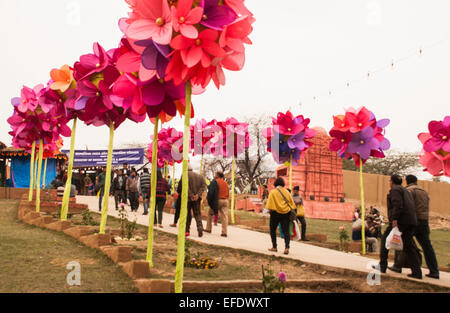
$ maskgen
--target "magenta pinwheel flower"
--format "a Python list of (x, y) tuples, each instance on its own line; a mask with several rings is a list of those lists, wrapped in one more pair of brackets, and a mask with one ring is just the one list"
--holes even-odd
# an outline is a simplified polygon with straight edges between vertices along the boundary
[(425, 142), (423, 147), (426, 152), (435, 152), (441, 149), (446, 152), (450, 152), (450, 116), (446, 116), (443, 121), (431, 121), (428, 126), (431, 137)]
[[(173, 128), (162, 128), (158, 134), (158, 153), (157, 157), (158, 163), (158, 167), (163, 167), (166, 163), (170, 165), (174, 165), (176, 163), (182, 163), (183, 144), (182, 146), (183, 133), (177, 131)], [(149, 145), (147, 157), (150, 161), (152, 158), (153, 136), (151, 136), (152, 141)]]
[(102, 46), (98, 43), (94, 43), (93, 47), (94, 53), (92, 54), (88, 54), (80, 56), (80, 61), (75, 63), (74, 68), (74, 78), (78, 81), (83, 80), (90, 76), (94, 74), (103, 72), (110, 63), (110, 58)]
[[(432, 176), (439, 176), (444, 175), (450, 178), (450, 152), (448, 152), (443, 149), (444, 145), (438, 139), (445, 131), (444, 127), (448, 125), (450, 121), (450, 117), (447, 116), (442, 123), (435, 121), (429, 122), (429, 129), (430, 133), (422, 133), (417, 136), (423, 145), (423, 149), (420, 155), (419, 162), (423, 167), (424, 165), (424, 170), (429, 172)], [(425, 145), (429, 150), (438, 149), (435, 151), (430, 152), (425, 149)], [(430, 132), (433, 131), (433, 134)]]
[(185, 86), (183, 85), (176, 86), (171, 80), (167, 82), (161, 79), (154, 78), (147, 84), (142, 87), (142, 98), (143, 102), (147, 107), (147, 111), (150, 118), (156, 117), (163, 111), (171, 116), (176, 116), (177, 109), (175, 101), (179, 100), (184, 98), (185, 94)]
[[(273, 119), (273, 124), (278, 126), (279, 128), (279, 132), (280, 134), (290, 136), (295, 135), (301, 132), (305, 129), (305, 125), (303, 123), (303, 117), (300, 116), (296, 118), (294, 118), (293, 114), (289, 111), (288, 110), (286, 114), (280, 112), (277, 116), (277, 120)], [(308, 122), (309, 124), (309, 119)]]
[(342, 132), (334, 129), (330, 131), (330, 136), (334, 138), (330, 143), (330, 150), (333, 151), (339, 152), (340, 156), (341, 155), (347, 150), (348, 145), (352, 140), (352, 133), (348, 132)]
[(223, 30), (224, 27), (232, 23), (237, 18), (237, 14), (229, 7), (225, 5), (221, 4), (216, 0), (201, 0), (200, 5), (204, 10), (202, 19), (200, 24), (209, 28), (217, 30)]

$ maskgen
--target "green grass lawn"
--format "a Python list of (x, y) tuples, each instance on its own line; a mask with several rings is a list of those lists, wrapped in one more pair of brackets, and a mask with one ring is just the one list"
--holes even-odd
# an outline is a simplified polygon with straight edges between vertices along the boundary
[[(89, 248), (63, 233), (50, 231), (21, 223), (16, 219), (17, 213), (18, 201), (2, 201), (0, 203), (0, 292), (15, 292), (19, 293), (38, 292), (50, 293), (107, 292), (137, 292), (132, 280), (116, 265), (98, 250)], [(65, 280), (71, 270), (66, 269), (67, 264), (72, 261), (78, 261), (81, 265), (81, 286), (69, 286)]]

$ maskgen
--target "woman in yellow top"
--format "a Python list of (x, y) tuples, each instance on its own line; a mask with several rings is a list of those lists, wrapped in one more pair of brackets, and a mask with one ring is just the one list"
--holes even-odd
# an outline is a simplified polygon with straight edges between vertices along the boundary
[(289, 254), (290, 237), (289, 224), (290, 222), (289, 215), (291, 208), (295, 210), (295, 205), (292, 197), (290, 193), (285, 187), (285, 183), (283, 178), (279, 177), (275, 180), (274, 185), (275, 189), (270, 192), (266, 208), (270, 210), (270, 233), (273, 247), (268, 250), (277, 253), (277, 240), (276, 231), (279, 223), (281, 225), (281, 229), (284, 235), (285, 234), (284, 238), (285, 242), (285, 249), (284, 254)]

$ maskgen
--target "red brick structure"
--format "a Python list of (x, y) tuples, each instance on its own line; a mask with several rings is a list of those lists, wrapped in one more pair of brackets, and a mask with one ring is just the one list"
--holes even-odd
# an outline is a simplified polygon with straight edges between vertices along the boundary
[[(332, 139), (323, 128), (315, 127), (316, 135), (313, 141), (313, 146), (306, 151), (305, 156), (301, 158), (300, 165), (293, 167), (292, 176), (293, 186), (299, 186), (302, 197), (306, 200), (310, 200), (330, 202), (339, 202), (344, 200), (344, 195), (342, 161), (338, 154), (329, 150), (329, 145)], [(287, 185), (289, 181), (289, 167), (281, 166), (277, 170), (277, 177), (282, 176), (286, 181)]]
[[(338, 220), (343, 220), (347, 221), (351, 220), (353, 215), (354, 205), (349, 203), (345, 203), (343, 179), (342, 161), (338, 154), (329, 150), (329, 145), (332, 139), (323, 128), (315, 127), (316, 135), (313, 141), (314, 145), (309, 149), (302, 158), (299, 165), (292, 168), (292, 186), (300, 186), (300, 191), (304, 201), (305, 210), (307, 218), (312, 218)], [(237, 202), (237, 209), (251, 210), (256, 212), (260, 212), (262, 205), (250, 197)], [(276, 171), (276, 177), (284, 177), (287, 187), (289, 183), (289, 167), (282, 165)], [(269, 190), (274, 189), (273, 185), (275, 178), (269, 180), (268, 185)], [(262, 195), (262, 188), (260, 188), (259, 197)]]

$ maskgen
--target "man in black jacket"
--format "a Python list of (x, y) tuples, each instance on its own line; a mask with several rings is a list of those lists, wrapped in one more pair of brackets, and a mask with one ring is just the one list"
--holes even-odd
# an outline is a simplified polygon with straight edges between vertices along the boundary
[(422, 279), (422, 272), (416, 255), (413, 249), (414, 249), (413, 237), (417, 221), (415, 210), (414, 201), (411, 194), (402, 186), (402, 178), (397, 175), (391, 175), (391, 189), (387, 197), (389, 225), (385, 231), (381, 239), (380, 256), (380, 271), (385, 274), (388, 263), (388, 255), (389, 251), (385, 248), (386, 239), (393, 228), (397, 226), (402, 234), (403, 248), (413, 273), (407, 276), (418, 279)]

